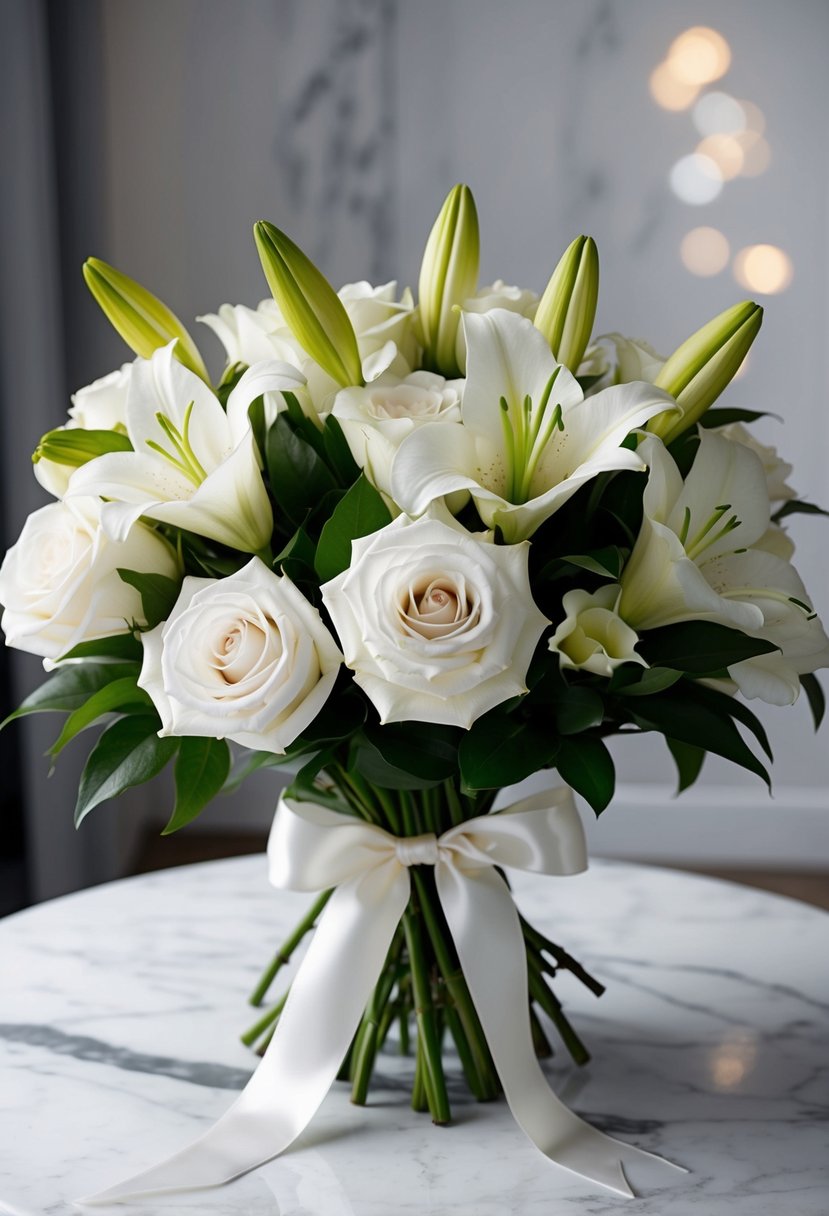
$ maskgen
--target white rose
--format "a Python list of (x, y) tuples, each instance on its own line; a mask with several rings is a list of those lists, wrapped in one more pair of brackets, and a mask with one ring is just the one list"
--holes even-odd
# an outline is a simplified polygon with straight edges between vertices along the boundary
[(139, 684), (152, 698), (163, 724), (161, 735), (190, 735), (232, 739), (248, 748), (280, 754), (316, 717), (334, 687), (342, 657), (318, 613), (288, 578), (275, 575), (260, 559), (254, 558), (233, 576), (218, 580), (187, 577), (168, 620), (143, 636), (144, 660)]
[[(69, 409), (70, 420), (64, 429), (107, 430), (126, 430), (126, 404), (133, 363), (125, 363), (121, 368), (78, 390), (71, 397), (73, 404)], [(41, 457), (33, 464), (36, 480), (56, 498), (63, 498), (76, 467)]]
[(528, 575), (528, 543), (500, 546), (466, 532), (446, 511), (414, 521), (403, 515), (382, 530), (353, 542), (351, 567), (322, 587), (323, 597), (345, 653), (345, 661), (376, 708), (383, 723), (411, 720), (466, 726), (501, 702), (526, 691), (525, 677), (535, 646), (548, 622), (533, 602)]
[(609, 678), (621, 663), (632, 662), (645, 666), (645, 661), (634, 651), (639, 637), (614, 611), (621, 590), (618, 585), (607, 585), (592, 593), (579, 589), (567, 592), (561, 601), (565, 617), (549, 641), (550, 650), (559, 654), (560, 664), (563, 668), (579, 669)]
[[(293, 365), (306, 377), (311, 398), (319, 411), (325, 410), (332, 396), (340, 386), (310, 358), (294, 337), (279, 307), (273, 299), (265, 299), (254, 310), (242, 305), (222, 304), (217, 314), (208, 314), (197, 318), (215, 332), (225, 348), (229, 362), (254, 363), (275, 358)], [(366, 381), (372, 381), (386, 370), (405, 376), (416, 362), (418, 351), (413, 322), (414, 312), (411, 292), (406, 288), (400, 300), (396, 300), (397, 283), (393, 281), (376, 288), (364, 281), (345, 285), (338, 293), (354, 329)]]
[[(376, 287), (365, 281), (344, 285), (338, 293), (353, 326), (361, 358), (364, 362), (386, 350), (389, 342), (396, 346), (396, 356), (407, 364), (397, 374), (406, 375), (416, 363), (418, 351), (414, 328), (414, 306), (411, 291), (406, 287), (400, 299), (396, 300), (397, 284), (395, 280)], [(373, 375), (367, 374), (366, 379), (373, 379)]]
[(294, 338), (280, 309), (273, 299), (269, 298), (260, 302), (256, 309), (241, 305), (222, 304), (216, 314), (206, 314), (196, 319), (211, 328), (224, 346), (229, 364), (242, 363), (250, 365), (275, 358), (290, 363), (299, 369), (306, 355)]
[(68, 411), (74, 425), (86, 429), (112, 430), (119, 428), (126, 431), (126, 416), (127, 400), (134, 363), (126, 363), (118, 370), (114, 371), (72, 394), (72, 405)]
[(8, 645), (54, 660), (83, 641), (125, 632), (131, 622), (145, 623), (139, 592), (120, 578), (118, 568), (178, 577), (178, 568), (174, 552), (165, 540), (144, 524), (137, 524), (124, 542), (111, 541), (100, 526), (100, 505), (96, 500), (78, 498), (45, 506), (29, 516), (17, 543), (7, 553), (0, 570), (0, 601), (5, 608), (1, 622)]
[[(530, 290), (507, 284), (499, 279), (492, 284), (481, 288), (475, 295), (463, 301), (462, 308), (465, 312), (486, 313), (497, 308), (516, 313), (532, 320), (538, 308), (539, 296)], [(465, 370), (466, 362), (466, 342), (463, 325), (458, 325), (456, 344), (456, 356), (459, 367)]]
[(364, 388), (354, 387), (340, 391), (334, 401), (332, 413), (338, 419), (355, 461), (379, 491), (391, 498), (390, 479), (392, 461), (400, 444), (411, 432), (421, 426), (442, 422), (461, 422), (460, 408), (464, 381), (460, 380), (448, 381), (438, 375), (420, 370), (402, 379), (387, 373), (379, 380)]
[(653, 383), (665, 362), (665, 358), (659, 354), (645, 340), (624, 338), (619, 332), (603, 335), (602, 339), (611, 342), (615, 348), (617, 367), (617, 382), (622, 384), (642, 381)]

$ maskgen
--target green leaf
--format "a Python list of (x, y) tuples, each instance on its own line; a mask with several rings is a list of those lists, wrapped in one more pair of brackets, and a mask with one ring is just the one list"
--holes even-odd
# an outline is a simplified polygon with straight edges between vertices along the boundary
[(313, 575), (314, 568), (315, 545), (304, 529), (300, 526), (284, 547), (273, 559), (274, 566), (289, 561), (306, 566)]
[(230, 794), (236, 791), (250, 775), (263, 768), (277, 768), (291, 762), (292, 757), (263, 751), (253, 751), (245, 754), (228, 774), (220, 792), (224, 794)]
[(649, 696), (668, 688), (683, 678), (683, 673), (667, 667), (644, 668), (634, 663), (625, 663), (615, 670), (609, 684), (608, 692), (626, 696)]
[(737, 422), (750, 423), (769, 416), (782, 420), (779, 415), (765, 411), (758, 411), (740, 408), (723, 408), (708, 409), (697, 419), (698, 424), (706, 428), (713, 428), (725, 426)]
[(101, 716), (110, 713), (120, 713), (132, 710), (137, 706), (145, 706), (145, 712), (152, 709), (152, 702), (148, 694), (138, 687), (134, 676), (129, 676), (108, 683), (96, 692), (68, 717), (58, 738), (50, 749), (50, 754), (54, 759), (69, 742)]
[(678, 775), (678, 793), (681, 793), (692, 785), (698, 777), (704, 761), (706, 753), (704, 749), (666, 737), (666, 742), (676, 764)]
[(713, 675), (734, 664), (759, 655), (773, 652), (779, 648), (769, 642), (749, 636), (739, 630), (708, 621), (688, 621), (651, 630), (642, 634), (638, 647), (639, 652), (652, 667), (662, 666), (696, 675)]
[[(400, 773), (405, 773), (433, 785), (457, 774), (458, 768), (458, 748), (464, 733), (457, 727), (418, 722), (406, 722), (367, 728), (357, 742), (359, 747), (365, 739), (380, 755), (386, 764)], [(413, 788), (405, 786), (393, 788)]]
[(132, 633), (122, 633), (80, 643), (64, 654), (60, 656), (59, 662), (71, 659), (77, 659), (90, 657), (104, 659), (141, 661), (143, 654), (143, 649), (140, 639)]
[(795, 514), (820, 515), (825, 517), (829, 516), (829, 512), (817, 505), (805, 500), (801, 500), (794, 499), (786, 502), (773, 514), (772, 518), (773, 522), (778, 522), (790, 515)]
[(563, 556), (560, 560), (584, 569), (601, 577), (615, 581), (619, 579), (625, 560), (625, 552), (618, 546), (613, 545), (580, 554)]
[(682, 695), (717, 711), (732, 716), (753, 733), (769, 760), (774, 759), (767, 734), (762, 724), (753, 712), (741, 701), (725, 692), (720, 691), (695, 682), (686, 682), (682, 691)]
[(391, 515), (380, 494), (362, 474), (340, 501), (330, 518), (323, 527), (316, 553), (315, 568), (321, 582), (329, 581), (348, 568), (351, 560), (351, 541), (370, 534), (388, 525), (391, 521)]
[(141, 597), (143, 611), (148, 629), (152, 629), (168, 617), (177, 599), (181, 589), (181, 581), (160, 574), (140, 572), (119, 568), (118, 573), (122, 580), (137, 589)]
[(598, 816), (610, 804), (615, 788), (615, 770), (612, 758), (606, 746), (602, 740), (588, 736), (576, 736), (562, 739), (555, 765), (563, 781), (584, 797)]
[(331, 471), (309, 441), (299, 431), (296, 425), (285, 413), (280, 413), (267, 433), (265, 448), (269, 487), (277, 505), (296, 527), (301, 525), (305, 517), (324, 494), (337, 487)]
[(684, 686), (682, 697), (670, 692), (642, 699), (632, 713), (633, 721), (644, 730), (654, 730), (680, 742), (717, 754), (758, 775), (770, 786), (768, 772), (744, 741), (726, 709), (693, 698), (689, 687)]
[(556, 728), (559, 734), (564, 735), (579, 734), (602, 723), (604, 716), (604, 702), (600, 694), (594, 690), (583, 685), (567, 686), (562, 698), (553, 701)]
[(91, 753), (81, 776), (75, 811), (75, 825), (78, 826), (93, 808), (103, 802), (115, 797), (126, 789), (147, 781), (159, 773), (176, 752), (181, 741), (177, 738), (159, 738), (157, 734), (160, 724), (156, 716), (142, 715), (120, 719), (102, 733)]
[(825, 712), (826, 702), (822, 687), (814, 673), (807, 673), (800, 677), (801, 686), (806, 695), (814, 721), (815, 731), (819, 729)]
[(443, 778), (422, 776), (411, 771), (411, 767), (400, 767), (385, 758), (374, 742), (364, 735), (359, 735), (354, 739), (349, 760), (349, 767), (354, 769), (371, 784), (383, 789), (408, 790), (423, 790), (439, 784)]
[(72, 712), (81, 706), (99, 689), (120, 678), (130, 675), (134, 680), (138, 673), (138, 665), (131, 663), (106, 663), (96, 664), (86, 663), (68, 665), (59, 669), (43, 684), (29, 695), (16, 710), (0, 724), (0, 729), (13, 720), (31, 713), (44, 712)]
[(230, 768), (230, 750), (225, 740), (197, 737), (184, 737), (181, 741), (175, 767), (176, 800), (173, 814), (163, 830), (161, 835), (169, 835), (190, 823), (223, 787)]
[(459, 758), (463, 784), (469, 790), (498, 788), (517, 783), (540, 769), (552, 764), (557, 755), (560, 742), (553, 729), (545, 730), (535, 723), (505, 714), (497, 709), (478, 719), (461, 740)]
[(325, 419), (322, 433), (325, 452), (329, 464), (341, 484), (347, 487), (352, 485), (360, 475), (360, 469), (353, 458), (350, 448), (337, 418), (330, 414)]
[(329, 788), (317, 785), (316, 780), (319, 774), (334, 757), (334, 747), (315, 753), (307, 763), (299, 770), (290, 786), (284, 791), (285, 795), (298, 801), (312, 801), (341, 811), (349, 809), (344, 807), (342, 797), (335, 788)]

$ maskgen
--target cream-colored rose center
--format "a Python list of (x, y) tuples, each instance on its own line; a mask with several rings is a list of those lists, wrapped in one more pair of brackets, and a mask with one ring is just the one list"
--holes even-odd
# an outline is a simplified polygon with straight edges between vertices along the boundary
[(244, 618), (228, 624), (218, 632), (213, 644), (213, 664), (221, 677), (227, 684), (236, 684), (267, 663), (272, 663), (280, 658), (283, 648), (280, 632), (275, 625), (267, 633), (257, 624)]
[(442, 394), (422, 387), (401, 385), (397, 387), (373, 391), (369, 398), (369, 412), (372, 417), (379, 420), (406, 418), (430, 418), (439, 415), (445, 404)]
[(477, 619), (478, 609), (470, 604), (463, 582), (444, 576), (430, 579), (421, 579), (409, 585), (401, 595), (400, 608), (401, 623), (406, 631), (428, 639), (443, 637), (469, 625)]

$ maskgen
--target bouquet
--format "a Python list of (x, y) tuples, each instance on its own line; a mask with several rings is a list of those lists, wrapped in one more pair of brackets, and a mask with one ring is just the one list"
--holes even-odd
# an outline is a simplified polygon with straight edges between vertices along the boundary
[[(257, 223), (254, 235), (272, 298), (199, 318), (221, 339), (227, 366), (214, 385), (191, 334), (155, 296), (109, 265), (91, 258), (83, 270), (95, 300), (138, 357), (74, 395), (68, 422), (44, 436), (33, 456), (35, 476), (56, 500), (31, 515), (0, 571), (6, 642), (41, 656), (50, 678), (10, 717), (55, 710), (67, 714), (51, 754), (100, 726), (78, 787), (77, 823), (100, 803), (174, 765), (175, 800), (165, 833), (183, 828), (215, 797), (261, 767), (290, 770), (269, 846), (273, 882), (318, 893), (307, 915), (273, 958), (251, 1000), (260, 1006), (299, 943), (320, 922), (294, 987), (274, 1001), (243, 1038), (267, 1056), (251, 1086), (287, 1084), (295, 1124), (280, 1142), (252, 1133), (242, 1169), (283, 1148), (310, 1118), (335, 1074), (351, 1082), (353, 1101), (365, 1102), (376, 1058), (393, 1027), (403, 1052), (415, 1047), (412, 1105), (442, 1124), (450, 1120), (442, 1044), (453, 1042), (469, 1089), (482, 1101), (505, 1093), (521, 1125), (553, 1159), (628, 1194), (619, 1162), (629, 1150), (583, 1124), (550, 1094), (543, 1128), (525, 1106), (538, 1078), (526, 1061), (551, 1054), (553, 1031), (579, 1064), (589, 1055), (554, 991), (558, 970), (569, 970), (599, 996), (603, 987), (561, 946), (518, 917), (501, 867), (571, 874), (587, 864), (572, 788), (600, 815), (614, 795), (609, 736), (654, 731), (663, 737), (686, 789), (711, 751), (768, 780), (769, 742), (747, 699), (790, 705), (803, 689), (818, 725), (824, 704), (814, 670), (829, 663), (829, 643), (792, 561), (788, 516), (818, 510), (789, 487), (790, 467), (748, 430), (760, 413), (715, 405), (759, 332), (763, 311), (751, 301), (734, 305), (683, 342), (668, 358), (618, 333), (593, 338), (599, 275), (595, 242), (578, 236), (561, 257), (542, 296), (500, 282), (478, 287), (479, 227), (470, 190), (454, 187), (426, 242), (417, 293), (356, 282), (336, 292), (301, 250), (270, 223)], [(556, 770), (564, 785), (494, 813), (498, 792), (541, 770)], [(323, 994), (330, 975), (339, 975), (340, 1011)], [(143, 1178), (144, 1189), (182, 1181), (162, 1171)], [(284, 1082), (298, 1049), (306, 1072)]]

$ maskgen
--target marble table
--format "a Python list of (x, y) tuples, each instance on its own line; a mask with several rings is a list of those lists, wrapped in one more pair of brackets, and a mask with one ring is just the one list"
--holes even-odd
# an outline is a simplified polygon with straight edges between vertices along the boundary
[[(599, 1002), (566, 975), (560, 992), (594, 1055), (593, 1064), (578, 1071), (557, 1058), (548, 1075), (567, 1103), (599, 1127), (689, 1167), (689, 1175), (629, 1173), (641, 1199), (625, 1200), (600, 1191), (549, 1164), (520, 1133), (503, 1103), (480, 1105), (455, 1096), (455, 1125), (443, 1130), (408, 1109), (405, 1085), (412, 1065), (389, 1050), (380, 1060), (380, 1083), (364, 1110), (350, 1105), (346, 1086), (335, 1086), (312, 1125), (287, 1154), (252, 1174), (218, 1190), (137, 1201), (113, 1211), (231, 1216), (411, 1216), (422, 1213), (459, 1216), (598, 1216), (625, 1211), (645, 1216), (827, 1216), (829, 1201), (829, 916), (797, 902), (681, 873), (625, 864), (595, 863), (588, 874), (561, 880), (517, 878), (517, 899), (526, 913), (581, 957), (609, 988)], [(29, 910), (0, 924), (0, 1212), (13, 1216), (71, 1213), (73, 1201), (167, 1155), (216, 1120), (250, 1073), (253, 1060), (236, 1035), (252, 1019), (244, 1001), (270, 948), (306, 905), (308, 898), (270, 891), (262, 858), (246, 858), (187, 867), (110, 884)]]

